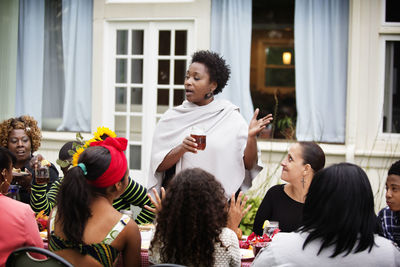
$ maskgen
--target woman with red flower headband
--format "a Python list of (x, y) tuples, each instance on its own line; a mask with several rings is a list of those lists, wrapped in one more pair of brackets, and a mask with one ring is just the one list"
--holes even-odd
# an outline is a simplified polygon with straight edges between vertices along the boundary
[(117, 198), (123, 193), (127, 183), (129, 171), (124, 153), (127, 146), (127, 138), (110, 138), (103, 141), (93, 142), (79, 157), (77, 166), (69, 170), (64, 179), (58, 195), (57, 205), (50, 214), (50, 231), (49, 248), (53, 251), (66, 259), (75, 266), (113, 266), (120, 252), (122, 252), (124, 266), (140, 266), (140, 252), (141, 242), (139, 230), (137, 224), (126, 215), (122, 215), (112, 206), (113, 200)]

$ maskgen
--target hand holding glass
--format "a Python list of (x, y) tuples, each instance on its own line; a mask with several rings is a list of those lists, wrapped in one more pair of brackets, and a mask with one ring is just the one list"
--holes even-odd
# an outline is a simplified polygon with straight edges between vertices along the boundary
[(206, 146), (206, 135), (203, 129), (202, 129), (198, 127), (192, 127), (190, 136), (196, 139), (197, 146), (197, 150), (204, 150)]

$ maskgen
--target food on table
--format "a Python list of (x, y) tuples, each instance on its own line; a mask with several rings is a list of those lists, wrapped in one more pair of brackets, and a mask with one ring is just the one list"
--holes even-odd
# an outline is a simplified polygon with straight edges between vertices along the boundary
[(44, 214), (44, 210), (42, 210), (36, 215), (36, 219), (38, 226), (40, 232), (45, 231), (46, 231), (47, 228), (48, 216)]

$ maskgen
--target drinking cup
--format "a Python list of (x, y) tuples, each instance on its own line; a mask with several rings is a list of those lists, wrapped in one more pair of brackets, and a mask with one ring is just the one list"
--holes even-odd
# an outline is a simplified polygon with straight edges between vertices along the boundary
[(49, 183), (50, 180), (49, 167), (45, 165), (46, 166), (43, 166), (39, 164), (39, 165), (35, 170), (35, 175), (36, 183), (41, 184), (45, 184)]
[(196, 139), (197, 147), (198, 150), (204, 150), (206, 146), (206, 136), (205, 132), (202, 128), (198, 127), (192, 127), (190, 136)]
[(279, 222), (277, 221), (269, 221), (269, 224), (264, 228), (263, 233), (263, 234), (267, 234), (270, 238), (271, 237), (274, 231), (279, 228)]

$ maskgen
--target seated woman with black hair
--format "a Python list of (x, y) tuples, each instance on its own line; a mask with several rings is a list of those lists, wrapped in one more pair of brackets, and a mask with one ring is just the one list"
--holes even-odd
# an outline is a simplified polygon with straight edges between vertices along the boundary
[(353, 164), (341, 163), (326, 168), (316, 173), (310, 185), (303, 209), (303, 221), (299, 231), (288, 233), (278, 233), (272, 242), (258, 254), (252, 266), (379, 266), (400, 266), (400, 253), (397, 247), (390, 241), (375, 234), (377, 218), (374, 211), (374, 200), (372, 190), (366, 173), (359, 167)]
[(137, 224), (126, 215), (119, 212), (112, 206), (113, 201), (119, 197), (124, 191), (128, 182), (129, 171), (124, 153), (127, 146), (127, 138), (110, 138), (103, 141), (93, 142), (79, 156), (77, 165), (69, 170), (64, 178), (57, 197), (57, 205), (51, 212), (49, 222), (49, 230), (50, 234), (49, 243), (50, 250), (66, 259), (75, 266), (113, 266), (117, 259), (120, 252), (122, 252), (124, 266), (140, 266), (141, 260), (140, 254), (141, 240)]

